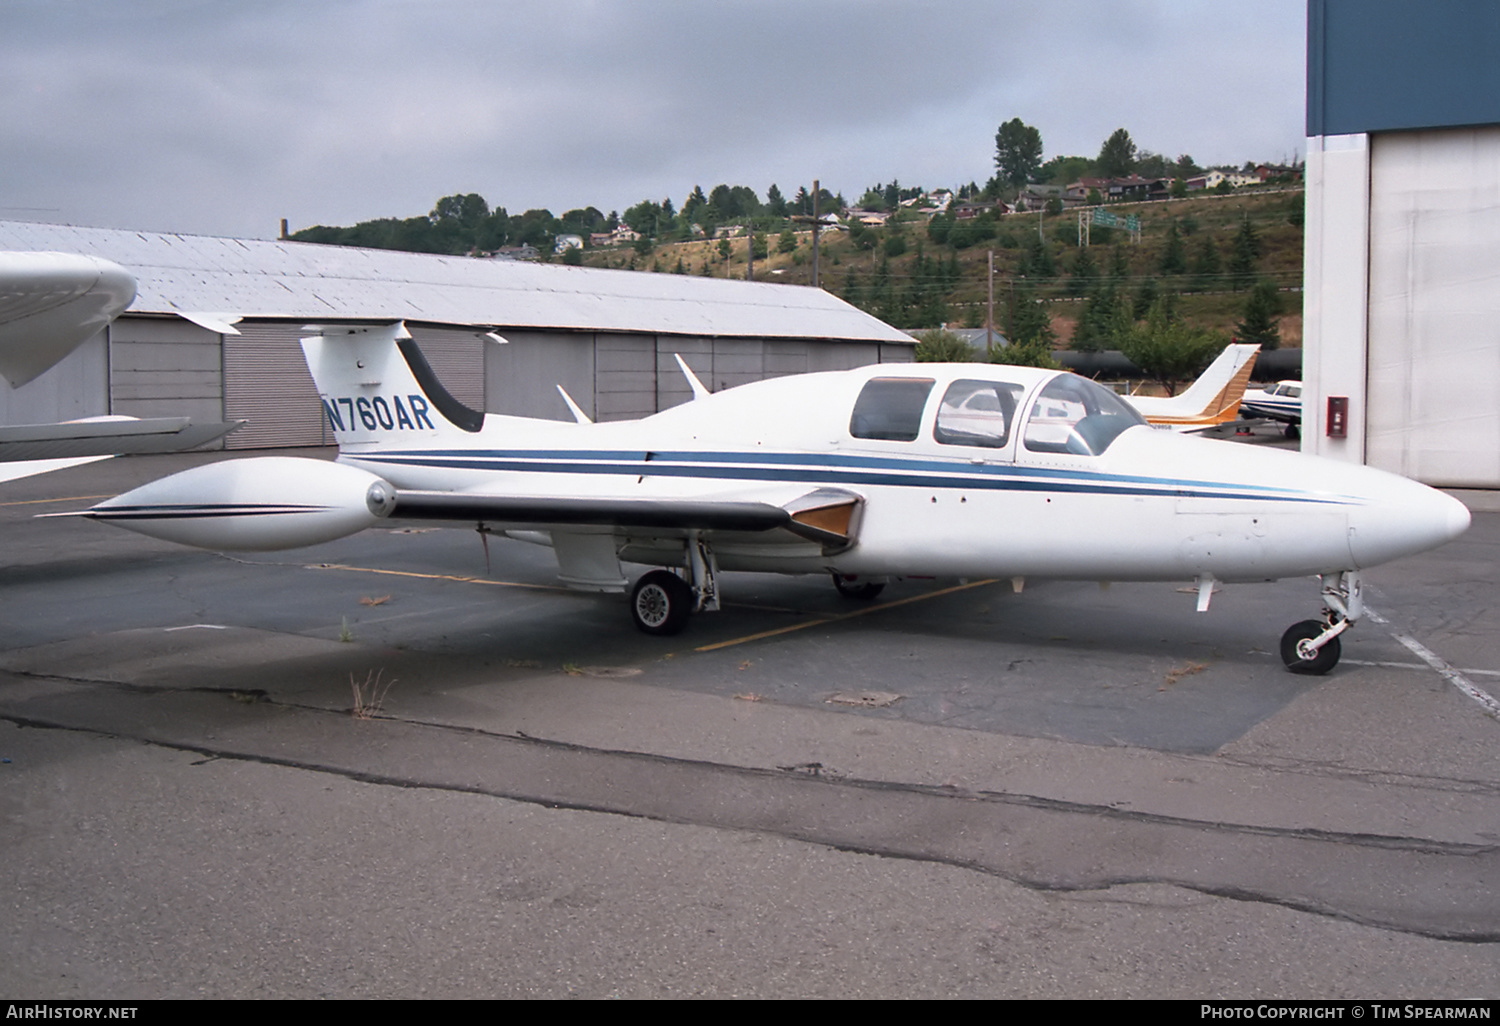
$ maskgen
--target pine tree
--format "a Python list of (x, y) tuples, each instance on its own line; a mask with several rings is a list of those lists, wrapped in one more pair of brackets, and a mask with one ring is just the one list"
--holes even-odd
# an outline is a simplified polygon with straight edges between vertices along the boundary
[(1046, 279), (1054, 278), (1057, 272), (1056, 265), (1050, 248), (1038, 237), (1033, 239), (1028, 253), (1031, 272), (1035, 277)]
[(1078, 351), (1090, 352), (1108, 349), (1113, 341), (1111, 322), (1119, 304), (1118, 289), (1112, 280), (1097, 285), (1090, 291), (1072, 339), (1071, 348)]
[(1281, 300), (1276, 285), (1271, 280), (1261, 279), (1251, 290), (1245, 304), (1242, 320), (1236, 325), (1239, 341), (1249, 343), (1256, 343), (1266, 350), (1279, 349), (1280, 341), (1278, 316), (1281, 312)]
[(1238, 291), (1251, 285), (1255, 278), (1256, 267), (1262, 251), (1262, 245), (1258, 234), (1248, 216), (1246, 214), (1232, 244), (1232, 253), (1229, 268), (1233, 290)]
[(1042, 343), (1049, 347), (1055, 342), (1055, 334), (1051, 326), (1051, 320), (1045, 304), (1033, 298), (1031, 290), (1022, 287), (1016, 289), (1008, 313), (1006, 334), (1012, 344)]
[(1068, 288), (1069, 293), (1076, 296), (1084, 294), (1098, 277), (1099, 269), (1088, 247), (1082, 247), (1073, 261)]
[(1178, 225), (1174, 219), (1169, 228), (1166, 244), (1161, 261), (1160, 270), (1163, 275), (1175, 275), (1184, 273), (1186, 269), (1186, 257), (1185, 246)]
[(1155, 278), (1146, 278), (1140, 284), (1133, 301), (1132, 313), (1134, 320), (1141, 320), (1145, 318), (1158, 298), (1158, 287)]
[(1210, 290), (1218, 286), (1222, 268), (1218, 250), (1212, 238), (1206, 234), (1202, 239), (1192, 270), (1194, 281), (1194, 287), (1200, 290)]

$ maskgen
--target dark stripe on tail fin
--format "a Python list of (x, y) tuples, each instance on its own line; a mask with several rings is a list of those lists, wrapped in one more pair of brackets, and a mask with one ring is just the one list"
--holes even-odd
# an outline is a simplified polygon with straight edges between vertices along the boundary
[(412, 338), (397, 339), (397, 346), (421, 389), (444, 418), (466, 432), (478, 433), (483, 425), (484, 413), (470, 408), (451, 395), (438, 379), (423, 353)]

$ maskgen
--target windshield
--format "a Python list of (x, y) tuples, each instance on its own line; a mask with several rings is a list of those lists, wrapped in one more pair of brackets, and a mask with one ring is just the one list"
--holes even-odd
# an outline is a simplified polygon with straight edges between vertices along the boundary
[(1147, 423), (1137, 411), (1113, 392), (1096, 383), (1072, 374), (1061, 374), (1046, 385), (1035, 402), (1025, 428), (1025, 446), (1029, 451), (1083, 455), (1100, 455), (1126, 429)]

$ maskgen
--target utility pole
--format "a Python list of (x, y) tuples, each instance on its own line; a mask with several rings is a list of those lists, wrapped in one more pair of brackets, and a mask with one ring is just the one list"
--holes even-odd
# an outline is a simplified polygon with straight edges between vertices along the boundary
[(987, 355), (993, 353), (994, 341), (993, 332), (994, 316), (994, 252), (992, 248), (988, 253), (988, 273), (987, 277), (988, 297), (988, 307), (986, 325), (986, 349)]
[(820, 229), (819, 214), (819, 204), (820, 184), (819, 180), (815, 178), (813, 193), (813, 221), (812, 232), (813, 254), (813, 288), (820, 288), (819, 265), (819, 233)]
[(810, 224), (812, 231), (813, 265), (813, 287), (820, 287), (819, 266), (819, 234), (820, 230), (819, 211), (820, 181), (815, 178), (812, 199), (812, 216), (799, 215), (788, 218), (795, 223)]

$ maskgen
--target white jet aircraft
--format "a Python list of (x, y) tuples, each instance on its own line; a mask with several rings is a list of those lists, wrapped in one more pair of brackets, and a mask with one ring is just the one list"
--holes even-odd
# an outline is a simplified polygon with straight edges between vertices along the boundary
[(443, 389), (402, 325), (329, 327), (302, 344), (341, 451), (337, 464), (303, 458), (261, 457), (204, 465), (141, 487), (77, 514), (208, 549), (280, 549), (332, 540), (391, 519), (461, 522), (554, 547), (563, 581), (589, 591), (626, 591), (622, 562), (658, 565), (635, 582), (628, 605), (638, 627), (652, 634), (674, 634), (693, 611), (719, 608), (719, 570), (829, 573), (844, 593), (871, 598), (887, 578), (911, 575), (1032, 577), (1145, 581), (1197, 579), (1199, 611), (1207, 609), (1215, 582), (1319, 576), (1325, 614), (1290, 627), (1282, 641), (1282, 658), (1293, 672), (1325, 673), (1340, 656), (1339, 636), (1362, 614), (1359, 570), (1443, 544), (1465, 531), (1471, 517), (1462, 503), (1408, 479), (1358, 465), (1156, 430), (1112, 391), (1069, 373), (991, 364), (888, 364), (765, 380), (710, 395), (689, 371), (695, 400), (636, 421), (593, 424), (577, 410), (574, 424), (481, 413), (462, 406)]
[[(136, 296), (136, 279), (122, 267), (102, 258), (56, 252), (0, 252), (0, 373), (14, 389), (31, 382), (104, 328), (129, 306)], [(50, 424), (0, 426), (0, 483), (128, 453), (158, 453), (186, 450), (220, 438), (244, 422), (194, 424), (186, 417), (139, 418), (111, 415)]]

